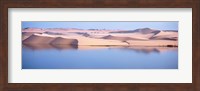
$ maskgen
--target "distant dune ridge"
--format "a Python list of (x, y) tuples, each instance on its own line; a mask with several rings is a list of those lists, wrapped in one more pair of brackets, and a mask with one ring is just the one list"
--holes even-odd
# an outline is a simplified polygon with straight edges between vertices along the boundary
[(114, 45), (133, 46), (160, 46), (173, 47), (177, 47), (178, 45), (178, 31), (166, 30), (161, 30), (146, 28), (142, 28), (134, 30), (110, 30), (102, 29), (104, 30), (96, 29), (87, 29), (89, 30), (70, 28), (72, 29), (54, 28), (43, 29), (37, 28), (26, 28), (22, 30), (22, 40), (23, 44), (44, 44), (63, 45), (89, 45), (87, 46), (94, 45)]
[(126, 37), (121, 37), (109, 35), (107, 36), (102, 37), (102, 39), (105, 39), (118, 40), (124, 41), (129, 40), (140, 40), (140, 39), (128, 37), (124, 36)]

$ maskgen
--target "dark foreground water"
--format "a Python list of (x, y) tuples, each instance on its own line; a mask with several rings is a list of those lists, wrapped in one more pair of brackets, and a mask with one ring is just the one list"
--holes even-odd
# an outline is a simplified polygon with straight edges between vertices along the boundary
[(62, 45), (23, 45), (22, 52), (22, 69), (178, 69), (178, 48), (173, 48), (159, 47), (155, 48), (151, 47), (118, 47), (94, 46), (84, 46), (74, 47)]

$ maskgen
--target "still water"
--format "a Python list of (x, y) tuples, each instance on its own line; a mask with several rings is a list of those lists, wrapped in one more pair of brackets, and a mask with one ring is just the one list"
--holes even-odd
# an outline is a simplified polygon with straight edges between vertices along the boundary
[(104, 46), (75, 46), (75, 47), (63, 45), (23, 45), (22, 50), (22, 69), (178, 69), (178, 48), (156, 47), (134, 47)]

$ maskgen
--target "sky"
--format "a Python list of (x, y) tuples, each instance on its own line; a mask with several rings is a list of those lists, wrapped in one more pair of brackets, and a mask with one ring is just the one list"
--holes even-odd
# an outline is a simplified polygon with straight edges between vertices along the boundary
[(132, 30), (140, 28), (149, 28), (163, 30), (178, 30), (178, 21), (172, 21), (156, 22), (135, 22), (130, 21), (122, 22), (117, 21), (107, 22), (108, 21), (102, 22), (103, 21), (94, 22), (90, 21), (84, 22), (68, 21), (69, 22), (55, 21), (46, 22), (36, 21), (23, 21), (22, 24), (22, 28), (28, 28), (26, 27), (33, 28), (70, 28), (87, 29), (104, 29), (121, 30)]

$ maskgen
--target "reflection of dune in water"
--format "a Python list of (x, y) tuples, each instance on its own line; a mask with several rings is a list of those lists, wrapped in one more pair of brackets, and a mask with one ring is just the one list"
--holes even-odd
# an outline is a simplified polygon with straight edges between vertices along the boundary
[(85, 50), (100, 49), (106, 49), (104, 48), (114, 49), (118, 48), (122, 50), (132, 51), (144, 53), (152, 53), (150, 52), (158, 53), (170, 51), (176, 51), (177, 49), (177, 47), (140, 47), (126, 46), (78, 46), (78, 50)]
[(23, 44), (23, 47), (34, 50), (42, 50), (55, 49), (59, 50), (68, 49), (76, 49), (79, 47), (75, 45), (60, 45), (46, 44)]
[(65, 49), (77, 49), (79, 47), (76, 45), (52, 45), (54, 44), (50, 45), (56, 49), (62, 50)]
[(158, 53), (170, 51), (176, 51), (177, 49), (177, 47), (171, 48), (173, 47), (127, 47), (122, 49), (125, 50), (131, 51), (132, 50), (133, 51), (145, 53), (153, 53), (151, 52)]
[(82, 50), (90, 50), (101, 49), (105, 49), (107, 48), (112, 49), (119, 48), (121, 50), (132, 51), (144, 53), (150, 53), (154, 52), (155, 53), (159, 53), (169, 51), (177, 50), (177, 47), (173, 48), (174, 47), (140, 47), (124, 46), (83, 46), (67, 45), (61, 45), (45, 44), (23, 44), (23, 47), (33, 50), (46, 50), (50, 49), (65, 50), (71, 49)]

